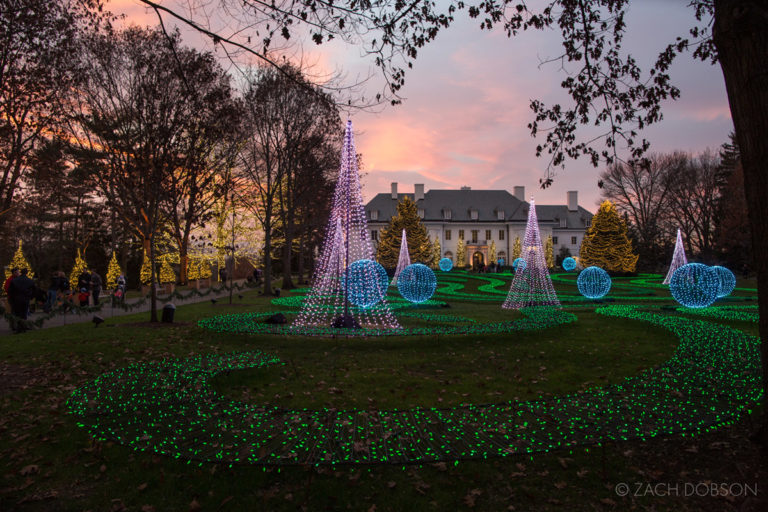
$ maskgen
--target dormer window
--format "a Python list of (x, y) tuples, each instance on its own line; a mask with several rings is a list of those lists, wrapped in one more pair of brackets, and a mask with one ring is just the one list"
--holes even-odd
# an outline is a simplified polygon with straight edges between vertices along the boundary
[(478, 220), (478, 211), (475, 209), (470, 209), (470, 219), (473, 220)]
[(451, 220), (451, 210), (446, 208), (442, 210), (444, 220)]
[(370, 213), (370, 220), (378, 220), (378, 210), (371, 210)]
[(560, 228), (566, 228), (567, 222), (568, 221), (564, 218), (563, 218), (561, 219), (560, 220)]
[(420, 208), (418, 210), (418, 214), (419, 218), (423, 219), (425, 214), (424, 209)]
[(504, 210), (497, 210), (497, 219), (500, 220), (504, 220), (505, 216), (505, 214)]

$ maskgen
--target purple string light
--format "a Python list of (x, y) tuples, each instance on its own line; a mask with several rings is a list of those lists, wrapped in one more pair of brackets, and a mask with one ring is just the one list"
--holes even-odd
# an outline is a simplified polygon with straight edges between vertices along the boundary
[(663, 284), (669, 285), (673, 274), (679, 268), (687, 264), (687, 259), (683, 245), (680, 228), (677, 232), (676, 242), (672, 260), (667, 274), (663, 282)]
[(560, 307), (560, 303), (555, 292), (551, 278), (548, 271), (538, 226), (533, 197), (530, 202), (528, 218), (521, 255), (523, 262), (519, 263), (507, 297), (502, 307), (506, 309), (519, 309), (531, 306), (553, 306)]
[[(311, 290), (305, 299), (300, 312), (292, 325), (296, 327), (319, 326), (330, 326), (341, 317), (355, 320), (344, 325), (380, 329), (398, 329), (401, 328), (385, 298), (373, 307), (363, 308), (351, 304), (348, 299), (349, 279), (344, 279), (351, 264), (364, 259), (373, 260), (373, 252), (363, 205), (356, 152), (352, 132), (352, 122), (348, 119), (341, 158), (341, 165), (323, 248), (316, 267)], [(365, 279), (373, 283), (378, 278), (372, 270), (366, 270)]]
[(410, 259), (407, 242), (406, 230), (404, 228), (402, 231), (401, 244), (399, 255), (398, 263), (391, 283), (392, 287), (397, 285), (397, 280), (403, 270), (411, 264)]

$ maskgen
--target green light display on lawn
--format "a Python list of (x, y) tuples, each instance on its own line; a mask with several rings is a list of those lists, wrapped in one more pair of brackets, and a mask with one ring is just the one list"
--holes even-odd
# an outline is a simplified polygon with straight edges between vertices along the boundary
[[(602, 315), (646, 321), (674, 332), (680, 343), (670, 361), (619, 383), (552, 398), (454, 407), (380, 410), (290, 409), (252, 405), (230, 399), (213, 391), (207, 382), (215, 375), (235, 370), (280, 364), (278, 358), (257, 351), (137, 364), (105, 374), (75, 391), (66, 405), (79, 424), (99, 439), (110, 439), (142, 451), (150, 451), (189, 461), (261, 465), (404, 464), (498, 457), (630, 439), (642, 439), (683, 432), (697, 432), (728, 424), (756, 405), (761, 397), (758, 339), (739, 330), (695, 319), (651, 313), (629, 306), (605, 306), (596, 310)], [(540, 313), (523, 312), (527, 315), (517, 322), (473, 325), (460, 327), (504, 326), (511, 330), (534, 329), (573, 320), (573, 314), (535, 307)], [(238, 315), (226, 315), (215, 322), (245, 325)]]

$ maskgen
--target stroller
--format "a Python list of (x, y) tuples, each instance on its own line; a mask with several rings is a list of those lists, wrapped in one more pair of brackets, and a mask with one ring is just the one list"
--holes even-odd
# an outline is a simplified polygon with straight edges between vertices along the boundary
[(122, 305), (125, 301), (126, 285), (124, 277), (121, 276), (117, 278), (116, 288), (112, 296), (113, 306), (118, 304)]

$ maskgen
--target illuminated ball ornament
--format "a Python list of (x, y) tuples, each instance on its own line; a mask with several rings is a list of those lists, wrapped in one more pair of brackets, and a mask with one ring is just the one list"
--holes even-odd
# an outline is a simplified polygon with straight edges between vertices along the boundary
[[(377, 262), (367, 259), (363, 259), (353, 262), (348, 269), (349, 282), (348, 293), (348, 299), (350, 303), (360, 307), (367, 308), (379, 303), (385, 297), (389, 283), (389, 279), (385, 269)], [(342, 287), (346, 288), (346, 275), (342, 277)]]
[(419, 263), (408, 265), (402, 272), (398, 278), (397, 285), (398, 289), (403, 298), (411, 302), (417, 303), (421, 303), (429, 299), (435, 292), (437, 281), (434, 272), (428, 267)]
[(562, 264), (562, 268), (568, 272), (572, 271), (576, 268), (577, 264), (575, 259), (571, 257), (568, 257), (563, 260)]
[(736, 278), (732, 271), (722, 266), (713, 266), (712, 269), (716, 272), (720, 282), (720, 286), (717, 294), (717, 298), (722, 298), (731, 294), (736, 285)]
[(695, 263), (689, 263), (675, 270), (670, 280), (670, 291), (675, 300), (684, 306), (692, 308), (703, 308), (709, 306), (716, 300), (720, 285), (720, 281), (717, 271), (706, 265)]
[(526, 269), (527, 264), (525, 260), (523, 258), (519, 257), (513, 261), (513, 268), (517, 271), (522, 271)]
[(586, 297), (592, 299), (597, 299), (601, 298), (607, 294), (611, 287), (611, 279), (608, 273), (602, 268), (595, 266), (591, 266), (580, 272), (577, 279), (577, 286), (581, 294)]
[(439, 262), (439, 267), (441, 271), (446, 272), (451, 271), (453, 267), (453, 263), (451, 259), (449, 258), (442, 258)]

